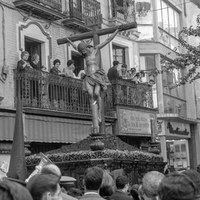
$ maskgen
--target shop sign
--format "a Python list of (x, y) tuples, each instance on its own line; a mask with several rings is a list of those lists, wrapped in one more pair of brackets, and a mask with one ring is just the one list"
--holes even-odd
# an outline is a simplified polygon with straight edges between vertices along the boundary
[(120, 134), (133, 134), (138, 133), (140, 134), (151, 135), (151, 120), (154, 119), (155, 119), (155, 114), (150, 113), (146, 113), (139, 111), (130, 110), (124, 109), (119, 109), (118, 112), (119, 126), (119, 130)]
[(190, 128), (189, 124), (182, 123), (178, 122), (168, 122), (166, 123), (167, 135), (172, 135), (179, 136), (185, 138), (186, 136), (186, 138), (190, 137)]

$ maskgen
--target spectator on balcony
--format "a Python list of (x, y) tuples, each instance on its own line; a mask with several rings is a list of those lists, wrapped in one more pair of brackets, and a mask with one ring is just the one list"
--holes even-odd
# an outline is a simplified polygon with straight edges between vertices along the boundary
[(114, 80), (121, 78), (120, 77), (118, 70), (117, 70), (119, 63), (118, 61), (113, 61), (113, 67), (111, 67), (108, 71), (107, 75), (110, 82)]
[(67, 63), (67, 67), (64, 71), (66, 77), (77, 78), (74, 72), (75, 68), (74, 61), (72, 60), (68, 60)]
[(40, 58), (38, 54), (33, 54), (31, 58), (31, 60), (30, 65), (31, 65), (33, 69), (38, 70), (45, 71), (46, 69), (46, 67), (42, 66), (39, 65)]
[(22, 51), (21, 56), (21, 61), (20, 59), (17, 63), (17, 70), (18, 72), (22, 71), (26, 68), (32, 68), (29, 62), (28, 63), (29, 53), (26, 51)]
[(142, 81), (143, 83), (142, 78), (146, 76), (145, 75), (144, 71), (140, 70), (142, 71), (137, 72), (134, 78), (133, 79), (134, 82), (137, 83), (142, 83)]
[(134, 68), (132, 68), (129, 70), (128, 71), (128, 78), (129, 80), (133, 80), (136, 74), (136, 68), (132, 67)]
[(125, 64), (122, 64), (121, 69), (119, 73), (122, 79), (128, 79), (128, 73), (127, 68), (127, 64), (123, 63)]
[(50, 74), (51, 73), (55, 75), (60, 75), (61, 74), (61, 70), (60, 72), (59, 67), (61, 63), (59, 59), (55, 59), (53, 62), (53, 66), (50, 70)]
[[(30, 87), (31, 89), (30, 81), (26, 78), (24, 78), (20, 80), (18, 78), (17, 83), (17, 93), (18, 93), (20, 89), (20, 96), (24, 98), (24, 99), (29, 98), (31, 90)], [(21, 61), (20, 59), (17, 63), (17, 71), (20, 72), (24, 71), (26, 69), (30, 69), (32, 68), (29, 62), (28, 63), (29, 53), (26, 51), (22, 51), (21, 56)]]
[(80, 79), (84, 79), (86, 75), (85, 74), (85, 70), (80, 70), (77, 77)]

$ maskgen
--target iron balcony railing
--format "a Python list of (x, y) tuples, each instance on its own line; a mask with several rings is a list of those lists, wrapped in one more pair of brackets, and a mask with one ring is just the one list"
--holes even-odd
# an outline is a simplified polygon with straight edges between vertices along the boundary
[(111, 0), (111, 13), (112, 11), (111, 21), (115, 20), (123, 23), (124, 22), (132, 22), (136, 21), (135, 10), (135, 1), (133, 0), (128, 1), (130, 2), (123, 0)]
[(153, 102), (152, 91), (152, 87), (149, 85), (145, 83), (140, 83), (134, 84), (133, 81), (129, 80), (119, 79), (117, 80), (112, 82), (112, 92), (114, 97), (113, 101), (114, 105), (118, 105), (137, 106), (149, 108), (153, 108)]
[[(42, 109), (55, 110), (73, 112), (78, 113), (91, 114), (89, 99), (87, 92), (83, 90), (82, 84), (82, 80), (50, 74), (51, 73), (30, 69), (26, 69), (20, 72), (15, 70), (15, 79), (16, 93), (15, 97), (17, 96), (18, 88), (20, 88), (20, 94), (24, 107), (32, 107)], [(116, 111), (116, 105), (138, 106), (142, 107), (153, 108), (152, 91), (150, 86), (146, 84), (135, 84), (131, 81), (123, 80), (118, 80), (109, 85), (103, 96), (105, 108), (105, 116), (112, 116), (114, 111)]]
[(62, 10), (62, 0), (33, 0), (36, 2), (47, 7), (50, 7), (51, 9), (55, 9), (61, 12)]
[(101, 12), (100, 3), (98, 1), (94, 0), (69, 0), (69, 15), (71, 18), (75, 18), (80, 20), (83, 21), (84, 21), (85, 18), (89, 17), (93, 17), (100, 14)]

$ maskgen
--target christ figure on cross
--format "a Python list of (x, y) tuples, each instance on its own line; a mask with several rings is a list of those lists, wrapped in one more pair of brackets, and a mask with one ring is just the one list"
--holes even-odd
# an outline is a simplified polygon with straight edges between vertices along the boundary
[[(73, 46), (73, 48), (80, 52), (85, 59), (86, 63), (85, 76), (83, 80), (83, 89), (87, 91), (89, 95), (90, 103), (92, 111), (93, 119), (93, 126), (97, 126), (92, 128), (94, 128), (98, 127), (101, 122), (101, 114), (102, 106), (101, 91), (106, 90), (107, 88), (108, 80), (104, 70), (101, 66), (100, 63), (100, 52), (101, 48), (102, 48), (114, 39), (114, 38), (120, 30), (121, 29), (117, 29), (114, 33), (103, 42), (102, 43), (95, 46), (89, 45), (84, 42), (80, 42), (77, 46), (68, 38), (66, 38), (69, 43)], [(95, 110), (95, 105), (97, 105), (97, 113)], [(94, 131), (98, 133), (99, 130)]]

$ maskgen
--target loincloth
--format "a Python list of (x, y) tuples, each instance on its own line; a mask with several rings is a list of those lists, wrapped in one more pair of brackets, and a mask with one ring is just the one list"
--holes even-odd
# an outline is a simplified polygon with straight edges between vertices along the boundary
[(102, 69), (100, 69), (98, 70), (94, 73), (90, 75), (86, 75), (84, 79), (83, 80), (83, 90), (87, 91), (86, 84), (87, 83), (93, 87), (96, 87), (94, 86), (98, 84), (99, 86), (100, 84), (100, 86), (102, 90), (106, 90), (107, 88), (107, 86), (109, 82), (106, 75), (104, 70)]

